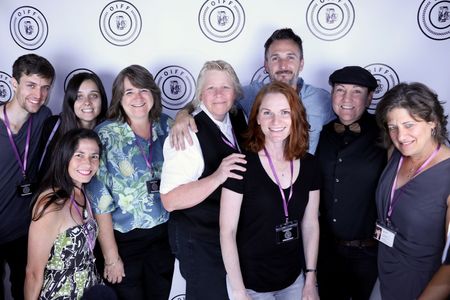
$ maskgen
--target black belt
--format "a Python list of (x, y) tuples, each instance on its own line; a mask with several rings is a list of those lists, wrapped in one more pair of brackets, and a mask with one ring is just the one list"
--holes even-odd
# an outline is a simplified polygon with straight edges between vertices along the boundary
[(370, 239), (356, 240), (347, 241), (345, 240), (337, 240), (337, 244), (342, 246), (353, 247), (362, 248), (369, 247), (373, 247), (377, 245), (377, 241), (375, 239), (371, 238)]

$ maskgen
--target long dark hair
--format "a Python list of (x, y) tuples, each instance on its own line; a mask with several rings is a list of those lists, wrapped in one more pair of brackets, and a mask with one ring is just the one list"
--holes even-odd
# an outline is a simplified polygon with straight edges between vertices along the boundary
[[(65, 133), (57, 143), (53, 152), (50, 168), (44, 177), (36, 194), (32, 202), (32, 206), (37, 201), (40, 196), (42, 203), (42, 209), (35, 209), (31, 220), (35, 221), (42, 217), (48, 207), (52, 204), (56, 204), (57, 209), (61, 209), (74, 191), (75, 185), (69, 174), (68, 169), (69, 164), (79, 144), (79, 141), (83, 139), (87, 139), (95, 141), (99, 148), (99, 155), (101, 156), (102, 147), (101, 142), (96, 132), (90, 129), (76, 128)], [(45, 195), (41, 196), (41, 194), (49, 190), (51, 191)]]
[(61, 124), (58, 131), (58, 135), (61, 136), (68, 131), (72, 129), (80, 127), (77, 116), (74, 111), (74, 104), (77, 99), (78, 92), (81, 85), (84, 81), (88, 80), (92, 80), (96, 85), (99, 91), (101, 100), (101, 109), (99, 114), (96, 119), (96, 125), (105, 119), (107, 111), (108, 106), (106, 93), (104, 87), (100, 78), (94, 73), (83, 72), (74, 75), (68, 82), (64, 97), (62, 108), (61, 117)]

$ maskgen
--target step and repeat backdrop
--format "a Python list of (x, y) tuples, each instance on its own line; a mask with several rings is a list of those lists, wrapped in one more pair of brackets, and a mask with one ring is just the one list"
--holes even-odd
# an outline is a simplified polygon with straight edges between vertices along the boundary
[[(449, 114), (450, 107), (450, 0), (377, 0), (276, 0), (188, 0), (158, 1), (154, 0), (100, 1), (1, 0), (0, 5), (0, 101), (5, 102), (12, 98), (11, 67), (17, 56), (32, 52), (46, 57), (55, 67), (57, 74), (48, 104), (54, 113), (60, 113), (65, 86), (69, 78), (80, 71), (93, 72), (100, 76), (110, 97), (112, 82), (119, 71), (130, 64), (141, 64), (151, 71), (161, 89), (164, 111), (171, 116), (193, 98), (198, 72), (206, 60), (223, 59), (233, 64), (242, 84), (268, 79), (263, 67), (264, 42), (276, 28), (290, 27), (303, 38), (305, 66), (301, 75), (306, 82), (329, 90), (328, 77), (335, 69), (348, 65), (360, 65), (369, 70), (377, 79), (379, 84), (369, 111), (373, 110), (386, 91), (399, 82), (419, 81), (425, 83), (437, 92)], [(172, 299), (183, 299), (183, 283), (177, 273)]]

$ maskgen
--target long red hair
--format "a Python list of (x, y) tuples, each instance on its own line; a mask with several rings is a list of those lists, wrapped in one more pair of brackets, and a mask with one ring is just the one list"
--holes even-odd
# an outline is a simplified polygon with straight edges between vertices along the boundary
[(285, 160), (291, 160), (303, 157), (306, 153), (309, 147), (309, 125), (307, 121), (306, 112), (301, 100), (295, 90), (287, 84), (282, 82), (272, 82), (261, 89), (257, 95), (254, 103), (252, 107), (249, 119), (248, 128), (244, 135), (246, 140), (245, 147), (248, 150), (256, 153), (263, 149), (265, 142), (265, 137), (260, 127), (257, 122), (257, 118), (263, 98), (270, 93), (281, 93), (287, 98), (291, 111), (291, 131), (285, 144), (284, 154)]

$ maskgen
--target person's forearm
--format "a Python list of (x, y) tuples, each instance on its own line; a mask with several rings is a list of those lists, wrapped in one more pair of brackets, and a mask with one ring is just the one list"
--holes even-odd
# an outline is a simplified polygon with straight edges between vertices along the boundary
[(433, 277), (429, 283), (426, 288), (418, 299), (420, 300), (443, 299), (447, 299), (448, 296), (450, 296), (450, 265), (444, 265), (440, 267), (440, 268)]
[[(309, 220), (307, 224), (302, 225), (302, 232), (304, 248), (306, 267), (306, 269), (316, 269), (319, 243), (319, 224), (317, 219), (313, 220)], [(309, 283), (316, 284), (316, 272), (309, 272), (305, 274), (306, 276), (306, 282), (304, 283)]]
[(37, 272), (27, 270), (26, 273), (25, 283), (24, 288), (24, 294), (25, 300), (34, 300), (38, 299), (43, 283), (43, 274), (37, 274)]
[(100, 244), (105, 261), (105, 264), (111, 264), (118, 260), (119, 258), (118, 248), (115, 239), (114, 234), (111, 214), (110, 213), (102, 214), (95, 215), (99, 226), (99, 231), (98, 240)]
[(190, 102), (183, 107), (183, 108), (178, 111), (176, 115), (180, 114), (181, 113), (185, 113), (183, 112), (190, 114), (192, 114), (194, 112), (195, 108), (192, 102), (192, 101)]
[(186, 184), (178, 186), (166, 194), (161, 194), (161, 200), (165, 209), (170, 212), (176, 210), (178, 210), (190, 208), (202, 202), (223, 183), (213, 174), (209, 176)]
[(240, 265), (237, 247), (236, 240), (236, 231), (227, 229), (223, 230), (221, 229), (220, 235), (220, 239), (222, 255), (225, 267), (228, 277), (230, 283), (231, 289), (233, 293), (245, 293), (245, 287), (243, 281)]

